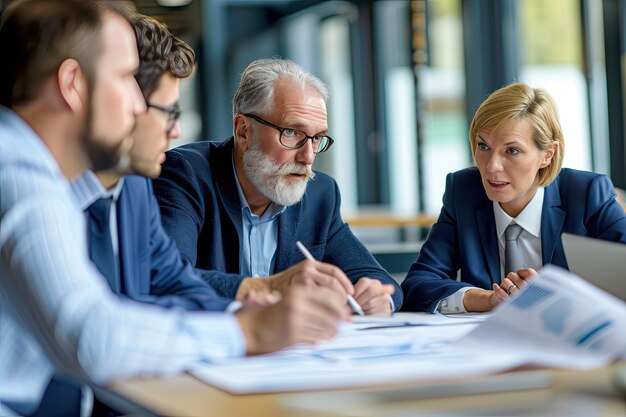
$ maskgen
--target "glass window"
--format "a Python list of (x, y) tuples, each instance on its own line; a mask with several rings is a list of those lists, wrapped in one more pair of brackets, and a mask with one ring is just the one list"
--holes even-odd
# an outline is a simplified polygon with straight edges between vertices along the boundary
[(180, 97), (179, 104), (182, 112), (179, 120), (182, 131), (181, 137), (175, 140), (169, 141), (169, 148), (171, 149), (200, 139), (201, 131), (201, 118), (199, 110), (197, 107), (196, 94), (198, 86), (197, 70), (189, 78), (181, 80), (180, 85)]
[(565, 139), (565, 149), (564, 166), (588, 170), (592, 170), (587, 82), (583, 70), (583, 55), (580, 4), (579, 0), (552, 0), (548, 2), (541, 0), (526, 0), (519, 3), (519, 18), (521, 56), (520, 80), (535, 88), (546, 89), (556, 101)]
[(376, 33), (375, 54), (379, 75), (377, 79), (380, 84), (381, 98), (378, 102), (383, 106), (382, 113), (384, 117), (379, 126), (384, 132), (384, 138), (387, 156), (389, 208), (394, 215), (409, 216), (419, 212), (419, 173), (417, 130), (417, 114), (415, 80), (411, 58), (411, 3), (406, 1), (386, 1), (375, 3), (373, 11)]
[[(422, 137), (422, 145), (424, 209), (426, 213), (435, 214), (440, 211), (442, 198), (445, 187), (446, 174), (467, 167), (471, 159), (467, 136), (468, 123), (465, 114), (465, 81), (463, 59), (463, 42), (460, 0), (432, 0), (423, 2), (414, 1), (414, 37), (413, 42), (417, 67)], [(427, 46), (425, 51), (420, 50), (420, 35), (419, 30), (420, 13), (426, 13), (426, 34)], [(426, 9), (421, 11), (420, 3), (425, 4)]]
[(349, 214), (357, 210), (357, 188), (355, 127), (354, 123), (355, 117), (354, 111), (350, 40), (350, 24), (345, 16), (336, 16), (322, 21), (320, 25), (320, 62), (324, 63), (320, 68), (320, 77), (329, 85), (330, 95), (328, 106), (329, 133), (336, 140), (330, 151), (317, 156), (315, 165), (317, 169), (330, 173), (335, 178), (341, 191), (342, 199), (342, 213)]

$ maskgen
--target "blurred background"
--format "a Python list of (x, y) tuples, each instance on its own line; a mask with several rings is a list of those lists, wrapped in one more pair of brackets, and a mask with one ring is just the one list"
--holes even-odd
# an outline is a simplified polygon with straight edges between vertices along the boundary
[(242, 71), (253, 59), (276, 56), (292, 59), (330, 85), (329, 119), (331, 135), (336, 141), (330, 152), (318, 156), (314, 167), (335, 177), (341, 189), (343, 215), (373, 252), (411, 255), (396, 261), (405, 272), (429, 226), (440, 209), (446, 174), (463, 168), (471, 163), (467, 129), (473, 113), (489, 93), (515, 80), (548, 90), (557, 101), (566, 139), (565, 166), (609, 174), (616, 187), (626, 188), (625, 144), (626, 62), (626, 0), (178, 0), (136, 0), (139, 10), (167, 23), (171, 30), (195, 47), (199, 66), (193, 77), (183, 83), (181, 97), (183, 137), (172, 146), (198, 140), (224, 140), (232, 135), (231, 99)]

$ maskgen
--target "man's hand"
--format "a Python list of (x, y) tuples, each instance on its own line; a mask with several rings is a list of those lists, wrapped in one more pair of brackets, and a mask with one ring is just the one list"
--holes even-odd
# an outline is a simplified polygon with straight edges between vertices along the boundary
[(266, 278), (247, 278), (243, 280), (237, 293), (236, 298), (242, 300), (249, 291), (254, 290), (278, 291), (283, 292), (287, 288), (294, 284), (300, 284), (306, 286), (327, 287), (344, 296), (347, 294), (353, 295), (355, 290), (351, 282), (343, 272), (337, 266), (317, 261), (305, 260), (284, 271), (270, 276)]
[(272, 305), (278, 303), (282, 297), (280, 293), (275, 291), (273, 292), (266, 291), (250, 290), (242, 300), (242, 308), (247, 309)]
[(365, 314), (392, 314), (390, 299), (390, 295), (395, 292), (394, 286), (390, 284), (384, 284), (378, 280), (365, 277), (359, 279), (354, 287), (355, 291), (354, 296), (355, 299), (362, 308)]
[(311, 344), (319, 340), (331, 338), (336, 334), (338, 322), (342, 320), (350, 321), (351, 313), (346, 303), (345, 294), (323, 287), (312, 288), (299, 285), (294, 285), (284, 291), (282, 299), (274, 305), (249, 309), (243, 309), (235, 314), (246, 340), (247, 354), (251, 355), (271, 352), (296, 343), (307, 343)]

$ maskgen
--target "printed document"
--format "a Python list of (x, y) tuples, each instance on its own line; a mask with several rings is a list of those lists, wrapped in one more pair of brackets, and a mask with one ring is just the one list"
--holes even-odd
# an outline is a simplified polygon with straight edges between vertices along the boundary
[(232, 393), (260, 393), (361, 386), (386, 383), (421, 380), (434, 381), (496, 373), (527, 364), (578, 369), (599, 367), (619, 358), (626, 358), (626, 304), (571, 273), (549, 265), (516, 296), (485, 316), (463, 315), (450, 316), (402, 313), (387, 317), (360, 317), (353, 323), (342, 326), (337, 337), (313, 346), (295, 346), (273, 354), (202, 364), (190, 371), (197, 378)]

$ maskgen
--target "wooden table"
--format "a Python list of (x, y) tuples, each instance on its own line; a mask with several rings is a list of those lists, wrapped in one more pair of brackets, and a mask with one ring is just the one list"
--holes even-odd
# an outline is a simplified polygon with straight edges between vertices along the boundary
[[(438, 410), (452, 414), (475, 410), (473, 415), (480, 415), (481, 410), (506, 410), (532, 406), (536, 412), (553, 407), (560, 402), (575, 401), (600, 401), (603, 405), (598, 416), (617, 417), (626, 417), (625, 387), (618, 388), (614, 381), (620, 366), (623, 379), (626, 363), (622, 362), (601, 369), (589, 371), (555, 370), (538, 370), (524, 369), (499, 375), (523, 379), (534, 374), (549, 375), (550, 381), (548, 386), (496, 393), (492, 392), (469, 394), (460, 387), (480, 386), (481, 382), (500, 377), (495, 376), (463, 381), (442, 381), (435, 383), (414, 382), (381, 387), (298, 393), (246, 395), (232, 395), (206, 384), (187, 374), (161, 378), (137, 378), (117, 382), (108, 387), (108, 400), (113, 401), (119, 409), (131, 414), (201, 417), (222, 416), (237, 416), (279, 417), (286, 416), (305, 417), (317, 415), (352, 416), (406, 415)], [(288, 404), (296, 402), (323, 404), (333, 398), (343, 398), (347, 400), (328, 411), (296, 409)], [(361, 395), (373, 401), (349, 401)], [(392, 394), (398, 392), (409, 393), (395, 400)]]
[(350, 224), (351, 227), (395, 227), (399, 228), (414, 227), (418, 227), (429, 228), (436, 222), (437, 218), (436, 216), (421, 214), (410, 216), (400, 216), (389, 214), (384, 214), (362, 214), (344, 217), (345, 222)]

